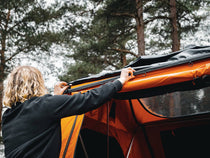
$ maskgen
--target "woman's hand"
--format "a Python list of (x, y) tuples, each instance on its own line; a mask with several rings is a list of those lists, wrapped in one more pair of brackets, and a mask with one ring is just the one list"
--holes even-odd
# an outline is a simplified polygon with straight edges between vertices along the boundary
[(133, 72), (134, 72), (136, 71), (132, 68), (131, 67), (123, 69), (122, 69), (120, 77), (118, 80), (124, 85), (125, 83), (131, 79), (135, 78), (135, 75), (134, 77)]
[(54, 95), (62, 95), (67, 88), (69, 87), (67, 83), (65, 82), (57, 82), (54, 87)]

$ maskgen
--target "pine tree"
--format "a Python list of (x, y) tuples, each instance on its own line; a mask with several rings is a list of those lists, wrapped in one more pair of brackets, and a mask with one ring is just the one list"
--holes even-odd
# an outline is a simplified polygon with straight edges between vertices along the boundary
[[(149, 0), (115, 0), (101, 1), (89, 0), (89, 2), (94, 7), (89, 10), (86, 7), (85, 12), (89, 12), (89, 20), (86, 24), (86, 28), (82, 30), (79, 36), (79, 40), (75, 42), (73, 54), (69, 56), (81, 65), (84, 61), (86, 69), (89, 65), (93, 65), (96, 69), (92, 68), (92, 73), (96, 73), (106, 68), (119, 69), (126, 65), (132, 59), (145, 54), (145, 49), (156, 48), (159, 50), (172, 47), (172, 51), (176, 51), (180, 49), (180, 41), (183, 35), (196, 30), (199, 25), (199, 21), (205, 17), (197, 17), (196, 14), (197, 10), (202, 6), (206, 5), (205, 0), (199, 0), (199, 6), (197, 2), (191, 1), (162, 0), (155, 1)], [(69, 69), (74, 69), (78, 68), (78, 64), (72, 64)], [(150, 39), (145, 48), (145, 40)], [(187, 9), (190, 11), (186, 11), (186, 7), (193, 7)], [(86, 77), (90, 73), (87, 70)], [(85, 77), (85, 73), (81, 76), (81, 77)]]
[(152, 21), (159, 24), (155, 27), (149, 28), (151, 29), (151, 33), (157, 35), (156, 39), (152, 39), (149, 47), (153, 47), (155, 46), (159, 48), (159, 49), (163, 49), (171, 47), (172, 51), (176, 51), (180, 49), (180, 44), (181, 46), (180, 40), (184, 38), (188, 33), (193, 34), (193, 32), (196, 32), (201, 20), (205, 19), (208, 16), (204, 15), (198, 15), (198, 10), (207, 6), (208, 6), (209, 2), (210, 1), (204, 0), (193, 1), (183, 0), (160, 0), (154, 2), (155, 6), (157, 6), (155, 10), (149, 13), (149, 21), (153, 20)]
[[(91, 64), (98, 69), (92, 69), (92, 73), (97, 73), (101, 70), (111, 66), (113, 70), (114, 69), (119, 69), (123, 67), (128, 64), (130, 60), (132, 60), (137, 57), (145, 54), (144, 41), (144, 25), (142, 12), (143, 2), (138, 0), (139, 1), (131, 0), (133, 1), (124, 0), (122, 1), (118, 0), (102, 1), (98, 1), (90, 0), (89, 2), (98, 9), (90, 9), (90, 23), (86, 24), (87, 26), (86, 30), (80, 34), (80, 38), (79, 43), (75, 45), (75, 49), (73, 55), (69, 56), (73, 58), (77, 62), (81, 63), (82, 61), (86, 63), (86, 67)], [(75, 66), (71, 65), (70, 69), (75, 69), (79, 66), (76, 63)], [(136, 46), (138, 47), (138, 52), (133, 51)], [(87, 72), (86, 75), (87, 76), (89, 72)], [(134, 43), (136, 43), (134, 47)]]
[(59, 44), (62, 40), (65, 33), (63, 33), (62, 29), (56, 28), (54, 26), (58, 25), (59, 20), (66, 14), (68, 8), (65, 4), (61, 5), (58, 1), (51, 5), (47, 6), (44, 0), (23, 0), (19, 1), (13, 0), (0, 0), (0, 61), (1, 59), (0, 66), (0, 115), (2, 110), (2, 103), (3, 81), (8, 73), (14, 65), (13, 62), (20, 56), (18, 55), (23, 55), (28, 57), (34, 57), (35, 60), (37, 53), (46, 54), (53, 43)]

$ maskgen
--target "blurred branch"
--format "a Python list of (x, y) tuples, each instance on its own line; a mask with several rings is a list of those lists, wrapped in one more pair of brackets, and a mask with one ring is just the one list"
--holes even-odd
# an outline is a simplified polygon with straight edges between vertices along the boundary
[(134, 19), (135, 15), (127, 12), (128, 13), (124, 12), (122, 13), (111, 13), (111, 15), (116, 16), (124, 16), (133, 17)]
[(132, 56), (137, 57), (139, 56), (135, 54), (135, 53), (125, 49), (122, 49), (112, 48), (110, 49), (115, 51), (124, 53), (134, 55)]
[(144, 23), (145, 25), (148, 24), (148, 23), (158, 19), (166, 19), (170, 20), (170, 18), (166, 16), (155, 16), (151, 18), (150, 19), (145, 21)]

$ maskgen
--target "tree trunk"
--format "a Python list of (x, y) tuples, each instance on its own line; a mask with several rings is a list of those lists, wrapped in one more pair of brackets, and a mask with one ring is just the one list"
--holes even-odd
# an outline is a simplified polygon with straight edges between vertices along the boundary
[(10, 15), (10, 11), (9, 9), (6, 19), (7, 20), (6, 23), (4, 30), (1, 31), (1, 36), (2, 38), (0, 39), (1, 45), (0, 56), (1, 54), (0, 59), (1, 63), (0, 64), (0, 129), (1, 131), (1, 126), (2, 118), (1, 120), (3, 104), (2, 102), (3, 98), (3, 83), (5, 76), (5, 63), (6, 65), (5, 57), (6, 43), (7, 31)]
[(121, 58), (122, 67), (125, 67), (127, 65), (127, 61), (126, 56), (127, 55), (123, 54), (122, 53)]
[(0, 131), (1, 129), (1, 124), (2, 120), (1, 120), (3, 104), (2, 105), (3, 95), (3, 82), (5, 75), (5, 61), (4, 54), (4, 50), (0, 50), (1, 54), (0, 52), (1, 56), (0, 71)]
[(176, 0), (170, 0), (170, 16), (172, 28), (171, 36), (172, 40), (172, 51), (175, 52), (173, 51), (178, 51), (180, 48), (180, 41), (178, 33), (177, 20), (177, 13), (176, 4)]
[[(170, 20), (172, 28), (171, 34), (172, 44), (172, 52), (178, 51), (180, 48), (180, 42), (178, 34), (177, 19), (177, 13), (176, 4), (176, 0), (169, 0), (170, 8)], [(175, 95), (176, 93), (174, 94), (170, 94), (170, 103), (169, 101), (170, 105), (169, 104), (170, 108), (170, 115), (168, 115), (172, 117), (176, 115), (177, 115), (176, 110), (178, 110), (178, 108), (180, 112), (180, 95), (179, 94)], [(181, 113), (179, 112), (178, 112), (179, 115)]]
[(2, 102), (3, 98), (3, 83), (5, 75), (5, 55), (4, 57), (5, 49), (5, 39), (3, 38), (1, 42), (2, 50), (0, 50), (1, 59), (0, 60), (1, 61), (0, 66), (0, 132), (1, 130), (1, 126), (2, 118), (1, 120), (3, 104)]
[(146, 55), (145, 54), (145, 47), (144, 32), (144, 28), (143, 13), (143, 4), (142, 0), (136, 0), (136, 6), (137, 12), (135, 17), (136, 23), (137, 32), (137, 36), (138, 52), (138, 56)]
[(2, 118), (1, 120), (2, 116), (2, 112), (3, 106), (2, 102), (3, 96), (3, 81), (0, 81), (0, 130), (1, 132), (1, 128)]

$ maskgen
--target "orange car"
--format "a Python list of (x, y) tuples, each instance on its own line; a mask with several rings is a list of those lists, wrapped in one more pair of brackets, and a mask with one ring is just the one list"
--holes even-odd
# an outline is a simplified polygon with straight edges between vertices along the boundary
[[(157, 158), (205, 157), (209, 157), (210, 127), (210, 46), (202, 47), (195, 46), (168, 55), (156, 56), (147, 56), (139, 58), (128, 66), (132, 67), (136, 70), (134, 79), (125, 84), (122, 90), (111, 100), (101, 107), (97, 109), (82, 115), (65, 118), (61, 121), (62, 129), (62, 145), (60, 157), (91, 158)], [(72, 86), (67, 93), (72, 93), (83, 92), (115, 79), (119, 77), (120, 71), (113, 72), (81, 79), (71, 82)]]

